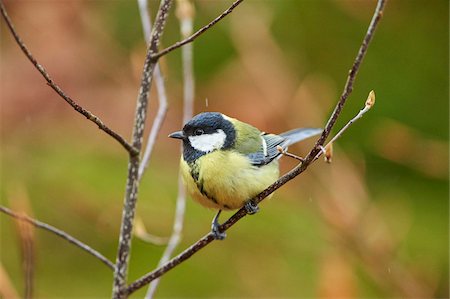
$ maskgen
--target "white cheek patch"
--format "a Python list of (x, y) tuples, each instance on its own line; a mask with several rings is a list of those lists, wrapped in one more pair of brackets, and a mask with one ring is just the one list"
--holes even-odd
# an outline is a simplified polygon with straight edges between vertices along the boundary
[(188, 138), (192, 147), (197, 150), (208, 153), (221, 148), (224, 144), (226, 139), (226, 135), (223, 130), (219, 129), (217, 132), (210, 134), (206, 134), (195, 136), (189, 136)]

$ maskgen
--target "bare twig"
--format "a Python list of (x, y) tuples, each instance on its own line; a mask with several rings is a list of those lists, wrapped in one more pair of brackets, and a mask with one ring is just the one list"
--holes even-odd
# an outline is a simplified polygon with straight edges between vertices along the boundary
[[(355, 60), (351, 68), (342, 94), (339, 101), (336, 106), (331, 116), (328, 121), (322, 134), (316, 143), (314, 147), (318, 148), (323, 145), (325, 141), (329, 135), (342, 109), (345, 104), (348, 97), (351, 93), (353, 89), (353, 85), (358, 71), (361, 63), (367, 51), (369, 44), (373, 37), (376, 28), (383, 14), (383, 9), (387, 0), (378, 0), (376, 9), (362, 43)], [(312, 153), (315, 155), (316, 153)]]
[[(172, 256), (181, 239), (183, 226), (186, 202), (186, 192), (180, 173), (178, 180), (178, 194), (176, 204), (176, 210), (172, 233), (168, 244), (159, 262), (158, 267), (160, 267), (166, 263)], [(189, 44), (182, 48), (183, 75), (184, 83), (183, 89), (184, 91), (184, 106), (183, 123), (185, 123), (193, 116), (194, 96), (194, 87), (195, 89), (193, 70), (193, 51), (192, 44)], [(180, 30), (183, 37), (191, 35), (193, 30), (193, 19), (194, 9), (192, 3), (188, 0), (177, 0), (177, 16), (180, 20)], [(150, 299), (154, 297), (160, 278), (157, 278), (151, 282), (145, 298)]]
[[(162, 73), (158, 62), (154, 71), (155, 86), (158, 94), (158, 101), (159, 107), (151, 128), (141, 163), (139, 167), (139, 181), (141, 180), (144, 173), (149, 164), (151, 155), (159, 133), (168, 109), (168, 103), (166, 90)], [(138, 4), (145, 41), (148, 45), (150, 44), (151, 30), (151, 18), (148, 9), (148, 0), (138, 0)], [(156, 236), (148, 233), (146, 231), (141, 233), (138, 237), (147, 242), (157, 245), (164, 245), (168, 243), (168, 238)], [(135, 235), (138, 232), (134, 231)], [(144, 225), (142, 222), (142, 228)]]
[(151, 18), (148, 9), (148, 0), (137, 0), (138, 4), (139, 11), (141, 19), (141, 22), (143, 29), (144, 38), (147, 44), (147, 47), (150, 43), (151, 31)]
[(181, 41), (177, 42), (171, 46), (168, 47), (153, 55), (152, 58), (154, 59), (158, 59), (163, 56), (174, 50), (183, 46), (184, 45), (189, 43), (193, 41), (199, 36), (205, 32), (212, 27), (226, 16), (232, 12), (240, 3), (244, 1), (245, 0), (236, 0), (230, 7), (208, 24), (203, 27), (197, 31), (192, 35), (190, 37), (186, 38)]
[(286, 156), (297, 160), (301, 162), (304, 162), (304, 158), (301, 157), (294, 154), (290, 153), (285, 149), (280, 146), (277, 146), (277, 149), (281, 154)]
[[(252, 200), (255, 204), (259, 203), (276, 190), (306, 170), (310, 164), (314, 161), (318, 153), (322, 151), (323, 145), (341, 112), (344, 105), (348, 97), (352, 91), (354, 82), (362, 60), (367, 52), (368, 46), (373, 37), (374, 32), (382, 15), (386, 0), (379, 0), (376, 7), (375, 11), (361, 46), (350, 71), (344, 89), (343, 93), (328, 121), (325, 129), (313, 148), (308, 154), (303, 162), (298, 165), (293, 169), (284, 175), (254, 198)], [(214, 235), (210, 232), (184, 251), (172, 259), (162, 266), (155, 270), (146, 274), (129, 285), (126, 291), (129, 295), (144, 286), (153, 280), (161, 276), (189, 258), (214, 240)], [(247, 214), (245, 208), (241, 208), (223, 224), (220, 226), (219, 231), (223, 232), (227, 230)]]
[[(159, 267), (163, 266), (171, 257), (174, 251), (178, 245), (181, 239), (183, 227), (184, 218), (186, 202), (186, 192), (180, 176), (178, 182), (178, 193), (176, 205), (176, 209), (172, 232), (167, 246), (158, 264), (158, 268)], [(145, 298), (148, 299), (153, 298), (160, 280), (160, 276), (151, 282), (147, 291)]]
[[(157, 137), (159, 133), (167, 112), (168, 108), (168, 103), (166, 90), (162, 73), (158, 62), (155, 67), (154, 76), (155, 80), (155, 84), (158, 95), (159, 107), (157, 113), (153, 122), (151, 130), (148, 138), (147, 143), (139, 170), (139, 180), (141, 179), (145, 170), (148, 166), (150, 159)], [(144, 37), (148, 45), (150, 43), (151, 29), (151, 19), (148, 10), (148, 0), (138, 0), (138, 4), (141, 18), (141, 22), (143, 27)]]
[(164, 237), (158, 236), (148, 233), (143, 222), (141, 218), (137, 217), (135, 219), (133, 231), (134, 236), (145, 242), (149, 243), (153, 245), (160, 246), (167, 245), (169, 240), (169, 237)]
[(114, 270), (115, 266), (112, 262), (100, 253), (67, 233), (50, 225), (35, 219), (33, 219), (25, 215), (17, 214), (19, 213), (14, 212), (6, 207), (0, 206), (0, 212), (2, 212), (17, 219), (28, 222), (38, 228), (40, 228), (50, 232), (73, 244), (82, 249), (96, 258), (101, 261), (110, 268)]
[(329, 143), (333, 143), (357, 120), (359, 119), (367, 112), (372, 108), (375, 103), (375, 94), (373, 90), (369, 93), (369, 94), (367, 99), (365, 103), (365, 107), (359, 111), (357, 115), (346, 124), (329, 142)]
[(63, 90), (55, 83), (48, 73), (41, 64), (39, 64), (32, 54), (28, 49), (20, 37), (15, 29), (13, 24), (6, 11), (3, 1), (0, 0), (0, 7), (1, 13), (9, 29), (17, 43), (23, 52), (30, 61), (34, 66), (41, 74), (47, 82), (47, 84), (76, 111), (83, 115), (89, 120), (93, 122), (97, 125), (99, 129), (103, 131), (109, 135), (121, 144), (129, 153), (133, 155), (137, 154), (136, 149), (127, 142), (124, 138), (104, 124), (101, 119), (90, 112), (75, 102), (72, 98), (65, 94)]
[[(135, 210), (138, 194), (139, 177), (138, 172), (140, 164), (139, 155), (130, 155), (126, 188), (118, 248), (116, 262), (116, 270), (114, 274), (113, 291), (113, 298), (126, 298), (125, 292), (130, 252), (131, 240)], [(141, 81), (140, 91), (138, 96), (133, 130), (132, 145), (140, 153), (142, 146), (142, 142), (146, 117), (147, 113), (148, 97), (154, 70), (157, 62), (152, 58), (152, 54), (157, 52), (159, 43), (169, 12), (173, 0), (161, 0), (151, 38), (144, 65)]]
[(318, 159), (323, 153), (326, 154), (327, 149), (331, 147), (334, 142), (339, 138), (340, 138), (343, 133), (356, 121), (361, 118), (367, 112), (372, 108), (375, 103), (375, 94), (373, 90), (369, 93), (369, 95), (365, 103), (365, 104), (364, 108), (359, 111), (357, 115), (353, 118), (340, 130), (338, 132), (327, 144), (324, 148), (325, 148), (325, 151), (321, 151), (315, 156), (314, 160)]
[[(195, 87), (193, 65), (193, 49), (192, 45), (186, 45), (182, 50), (183, 84), (183, 97), (184, 101), (183, 112), (183, 124), (187, 122), (191, 119), (193, 115), (194, 103)], [(192, 33), (193, 29), (194, 7), (192, 3), (188, 0), (178, 0), (179, 5), (178, 8), (177, 13), (180, 20), (180, 29), (182, 37), (188, 36)]]

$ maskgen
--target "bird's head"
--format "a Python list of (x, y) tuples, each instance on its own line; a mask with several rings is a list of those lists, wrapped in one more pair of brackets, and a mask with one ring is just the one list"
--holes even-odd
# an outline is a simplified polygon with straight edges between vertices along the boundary
[(231, 148), (234, 144), (236, 137), (236, 131), (232, 123), (227, 116), (217, 112), (204, 112), (195, 116), (185, 124), (182, 131), (175, 132), (169, 135), (169, 137), (183, 140), (183, 153), (184, 159), (188, 162), (192, 162), (204, 155), (217, 150), (225, 150)]

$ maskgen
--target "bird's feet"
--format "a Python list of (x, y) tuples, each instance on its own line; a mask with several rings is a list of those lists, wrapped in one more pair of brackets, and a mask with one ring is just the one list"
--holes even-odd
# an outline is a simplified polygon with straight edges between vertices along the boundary
[(255, 214), (259, 211), (259, 207), (251, 200), (250, 200), (245, 203), (244, 207), (247, 213), (247, 214), (251, 215)]
[(219, 210), (215, 217), (213, 219), (211, 226), (211, 231), (213, 235), (214, 239), (219, 240), (223, 240), (226, 238), (226, 234), (225, 232), (221, 232), (219, 228), (220, 226), (218, 219), (221, 212), (221, 210)]

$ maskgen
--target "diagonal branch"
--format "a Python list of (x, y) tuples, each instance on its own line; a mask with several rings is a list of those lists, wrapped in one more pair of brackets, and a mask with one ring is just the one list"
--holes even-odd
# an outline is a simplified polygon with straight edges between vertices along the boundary
[(4, 212), (3, 213), (25, 222), (29, 223), (38, 228), (46, 230), (56, 235), (80, 248), (95, 257), (101, 261), (110, 268), (114, 270), (115, 266), (112, 262), (100, 253), (67, 233), (50, 225), (35, 219), (33, 219), (25, 215), (17, 213), (5, 207), (0, 206), (0, 212)]
[(20, 37), (15, 29), (13, 24), (7, 13), (4, 5), (2, 0), (0, 0), (0, 7), (1, 13), (9, 29), (17, 43), (23, 52), (30, 61), (34, 66), (41, 74), (47, 82), (47, 84), (75, 110), (84, 116), (89, 120), (95, 123), (98, 127), (100, 129), (120, 143), (130, 154), (134, 155), (137, 153), (136, 149), (127, 142), (124, 138), (104, 124), (101, 119), (90, 112), (75, 102), (72, 98), (65, 94), (63, 90), (55, 83), (48, 73), (41, 64), (39, 64), (32, 54), (28, 49)]
[(365, 36), (360, 47), (357, 55), (351, 68), (342, 94), (339, 101), (336, 106), (331, 116), (328, 121), (322, 134), (318, 140), (315, 145), (316, 150), (320, 150), (319, 147), (323, 146), (333, 127), (345, 104), (348, 97), (353, 90), (353, 85), (362, 61), (367, 51), (369, 44), (373, 37), (376, 28), (383, 14), (383, 9), (387, 0), (378, 0), (378, 2), (374, 14), (372, 18)]
[[(346, 100), (352, 91), (354, 82), (362, 60), (367, 52), (368, 46), (373, 37), (374, 32), (382, 15), (386, 0), (378, 0), (375, 11), (361, 46), (350, 71), (344, 89), (343, 93), (328, 121), (325, 129), (313, 148), (308, 154), (303, 162), (284, 175), (253, 199), (255, 204), (259, 203), (276, 190), (306, 170), (320, 152), (323, 145), (341, 112)], [(167, 272), (186, 260), (203, 248), (215, 240), (212, 233), (210, 232), (177, 256), (173, 258), (165, 264), (157, 269), (146, 274), (129, 285), (126, 291), (129, 295), (153, 280), (163, 275)], [(247, 214), (245, 209), (241, 208), (223, 224), (219, 227), (220, 233), (227, 230)]]
[(125, 292), (131, 245), (131, 239), (137, 199), (138, 199), (139, 173), (140, 159), (139, 155), (141, 151), (144, 130), (147, 113), (148, 97), (151, 85), (153, 74), (157, 62), (151, 55), (157, 52), (160, 39), (162, 35), (172, 1), (173, 0), (161, 0), (152, 34), (150, 43), (145, 60), (142, 75), (140, 88), (137, 101), (133, 131), (132, 142), (133, 147), (137, 149), (138, 155), (130, 155), (128, 166), (128, 171), (122, 216), (118, 248), (116, 262), (116, 270), (114, 274), (113, 291), (113, 298), (126, 298)]
[(327, 144), (322, 149), (317, 155), (314, 159), (313, 161), (317, 160), (325, 151), (325, 157), (326, 161), (331, 162), (332, 148), (333, 144), (337, 139), (341, 137), (344, 132), (355, 122), (359, 119), (373, 107), (375, 103), (375, 93), (372, 89), (372, 91), (370, 91), (369, 95), (365, 103), (365, 107), (359, 111), (357, 115), (348, 122), (344, 127), (339, 130)]
[(153, 55), (152, 58), (156, 60), (174, 50), (183, 46), (184, 45), (194, 41), (197, 37), (201, 35), (205, 32), (212, 27), (226, 16), (232, 12), (240, 3), (244, 1), (245, 0), (237, 0), (226, 10), (212, 21), (200, 29), (192, 35), (190, 37), (186, 38), (181, 41), (177, 42), (171, 46), (168, 47)]

